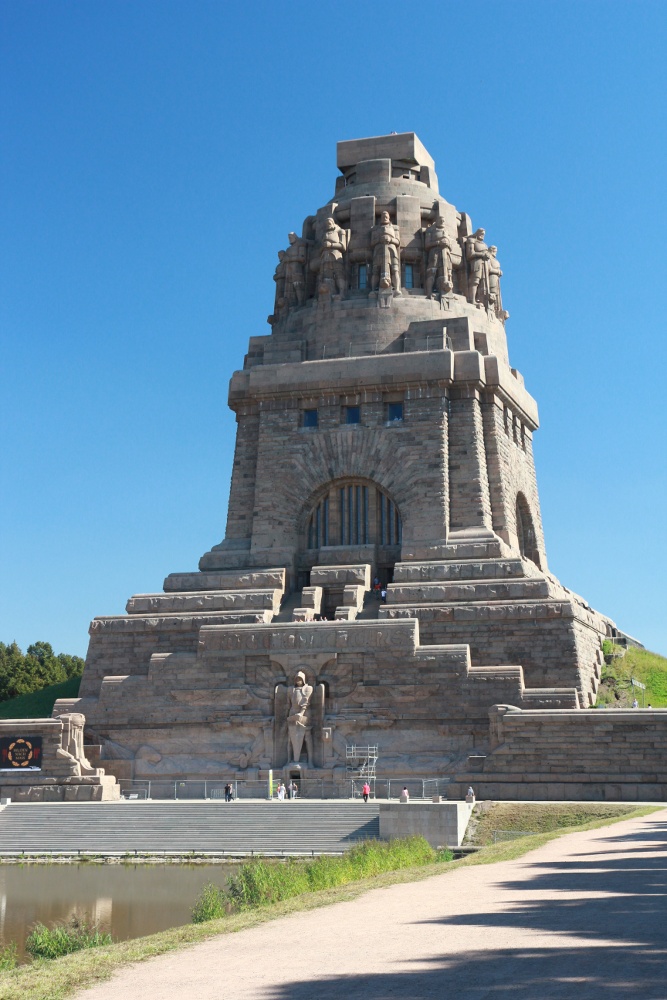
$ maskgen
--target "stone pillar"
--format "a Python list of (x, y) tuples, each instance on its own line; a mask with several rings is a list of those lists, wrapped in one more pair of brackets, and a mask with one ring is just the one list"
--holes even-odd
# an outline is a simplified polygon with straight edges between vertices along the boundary
[(255, 502), (255, 492), (259, 429), (259, 413), (256, 408), (248, 406), (237, 411), (237, 432), (225, 540), (225, 547), (236, 548), (249, 548), (252, 534), (253, 513)]
[(449, 442), (449, 505), (450, 511), (449, 526), (450, 534), (462, 532), (469, 536), (480, 535), (487, 536), (492, 529), (492, 518), (479, 389), (463, 386), (452, 389), (450, 399)]
[(513, 511), (514, 495), (509, 488), (510, 446), (508, 436), (504, 430), (504, 404), (491, 392), (487, 392), (482, 400), (481, 405), (484, 433), (486, 459), (492, 515), (492, 525), (494, 532), (513, 548), (517, 548), (518, 544), (514, 527), (514, 515)]

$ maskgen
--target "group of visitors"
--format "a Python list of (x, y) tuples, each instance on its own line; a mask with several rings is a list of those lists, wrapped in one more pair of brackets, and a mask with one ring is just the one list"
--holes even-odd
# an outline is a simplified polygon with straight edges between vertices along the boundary
[(385, 586), (383, 586), (379, 578), (375, 577), (373, 581), (373, 591), (376, 598), (382, 601), (382, 603), (386, 603), (387, 597), (387, 591)]
[(233, 787), (231, 783), (227, 783), (224, 788), (224, 796), (225, 802), (231, 802), (234, 800)]
[(295, 781), (291, 780), (287, 786), (281, 780), (277, 787), (276, 793), (278, 801), (283, 801), (286, 799), (297, 799), (298, 787)]

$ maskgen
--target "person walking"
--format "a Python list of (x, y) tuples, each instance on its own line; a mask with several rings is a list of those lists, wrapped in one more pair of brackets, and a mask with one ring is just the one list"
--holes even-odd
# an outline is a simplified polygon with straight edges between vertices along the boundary
[(387, 589), (383, 588), (380, 595), (381, 597), (381, 602), (386, 604), (387, 598)]
[(224, 798), (226, 802), (231, 802), (233, 798), (232, 791), (232, 787), (231, 783), (227, 783), (224, 788)]
[(404, 786), (401, 792), (400, 797), (400, 802), (405, 804), (409, 803), (409, 792), (407, 786)]
[(284, 801), (285, 797), (285, 787), (281, 781), (278, 786), (277, 791), (277, 797), (279, 801)]
[(297, 798), (298, 787), (295, 781), (292, 779), (288, 787), (289, 794), (289, 798), (293, 800)]
[(369, 783), (366, 781), (362, 788), (362, 793), (364, 802), (367, 803), (369, 798), (370, 792), (371, 791)]

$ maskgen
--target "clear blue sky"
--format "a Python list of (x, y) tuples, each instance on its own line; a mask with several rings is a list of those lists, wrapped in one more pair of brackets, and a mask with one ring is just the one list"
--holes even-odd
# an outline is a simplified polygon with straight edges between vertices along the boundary
[(666, 90), (667, 4), (658, 1), (444, 2), (231, 3), (220, 0), (4, 0), (0, 8), (2, 281), (0, 315), (3, 348), (0, 408), (3, 478), (0, 494), (0, 639), (25, 645), (42, 638), (63, 651), (85, 654), (88, 622), (96, 614), (121, 613), (131, 593), (159, 591), (166, 573), (194, 569), (201, 554), (223, 538), (235, 426), (226, 404), (228, 378), (240, 366), (249, 336), (268, 334), (276, 251), (334, 189), (336, 140), (396, 131), (416, 131), (437, 162), (441, 191), (500, 247), (511, 356), (541, 408), (535, 447), (549, 564), (562, 581), (651, 647), (666, 654), (665, 447)]

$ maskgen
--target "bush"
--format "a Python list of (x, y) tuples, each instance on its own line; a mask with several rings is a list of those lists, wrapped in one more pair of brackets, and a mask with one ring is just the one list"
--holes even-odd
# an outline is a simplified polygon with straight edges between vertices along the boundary
[(8, 971), (13, 969), (18, 965), (17, 950), (17, 944), (13, 942), (8, 945), (0, 949), (0, 971)]
[(453, 856), (450, 850), (435, 851), (422, 837), (410, 837), (385, 843), (370, 840), (356, 846), (340, 857), (321, 856), (309, 862), (291, 859), (281, 863), (259, 859), (242, 864), (237, 873), (229, 878), (226, 890), (211, 883), (204, 886), (192, 914), (192, 922), (201, 922), (223, 916), (232, 906), (236, 909), (245, 909), (270, 904), (309, 892), (314, 892), (373, 877), (381, 873), (443, 861), (451, 861)]
[(26, 950), (33, 959), (38, 958), (54, 959), (81, 950), (111, 944), (113, 940), (110, 934), (103, 932), (96, 926), (90, 926), (74, 917), (69, 923), (56, 925), (50, 929), (40, 923), (36, 924), (26, 942)]

